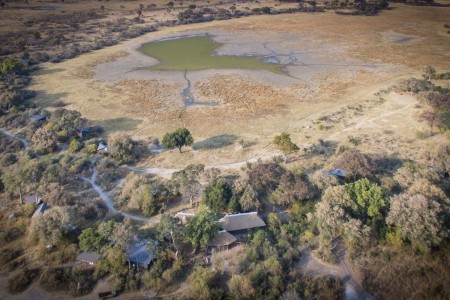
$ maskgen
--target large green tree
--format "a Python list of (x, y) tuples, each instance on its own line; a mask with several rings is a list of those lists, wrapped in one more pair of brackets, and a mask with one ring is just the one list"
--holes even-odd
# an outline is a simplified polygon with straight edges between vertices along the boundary
[(201, 188), (200, 179), (201, 173), (202, 175), (206, 167), (202, 164), (190, 164), (183, 170), (177, 172), (172, 175), (172, 182), (177, 189), (187, 198), (189, 198), (191, 204), (192, 204), (192, 200), (196, 197), (199, 192)]
[(44, 214), (37, 217), (32, 220), (31, 229), (32, 229), (31, 233), (33, 238), (37, 237), (44, 245), (49, 245), (47, 244), (55, 245), (62, 240), (64, 231), (68, 226), (72, 225), (73, 217), (73, 213), (71, 207), (60, 207), (56, 206), (46, 211)]
[(353, 183), (345, 185), (347, 191), (350, 195), (353, 201), (358, 204), (358, 209), (354, 212), (364, 223), (367, 219), (371, 219), (374, 223), (382, 218), (382, 211), (386, 206), (382, 189), (375, 183), (370, 182), (368, 179), (364, 178)]
[(222, 178), (220, 178), (207, 187), (204, 194), (203, 198), (203, 202), (213, 211), (217, 213), (221, 213), (225, 211), (232, 196), (232, 191), (230, 187), (226, 181)]
[(194, 248), (194, 252), (198, 247), (205, 249), (216, 236), (218, 232), (219, 228), (216, 222), (217, 218), (215, 214), (205, 209), (201, 209), (198, 214), (188, 219), (187, 223), (185, 227), (185, 235), (187, 239), (191, 244)]
[(107, 239), (105, 239), (99, 234), (95, 228), (90, 227), (86, 229), (80, 234), (78, 238), (79, 242), (79, 246), (81, 250), (86, 251), (100, 251), (105, 244), (107, 243)]
[(181, 246), (184, 236), (183, 228), (178, 219), (173, 217), (169, 215), (163, 214), (158, 224), (157, 229), (160, 241), (164, 241), (168, 240), (170, 244), (173, 248), (175, 253), (175, 257), (177, 258), (181, 248)]
[(117, 133), (112, 136), (109, 142), (109, 146), (111, 157), (121, 164), (125, 164), (130, 163), (134, 161), (136, 157), (136, 151), (137, 145), (127, 134)]
[(185, 128), (179, 128), (174, 131), (175, 132), (167, 133), (165, 134), (162, 141), (162, 145), (167, 148), (171, 149), (174, 148), (178, 148), (180, 153), (181, 153), (181, 148), (184, 146), (188, 146), (192, 145), (194, 141), (192, 136), (189, 130)]
[(194, 270), (188, 278), (189, 288), (189, 294), (190, 298), (195, 299), (201, 300), (216, 299), (222, 299), (224, 295), (224, 290), (219, 286), (220, 281), (217, 273), (208, 268), (204, 268), (199, 266), (194, 269)]

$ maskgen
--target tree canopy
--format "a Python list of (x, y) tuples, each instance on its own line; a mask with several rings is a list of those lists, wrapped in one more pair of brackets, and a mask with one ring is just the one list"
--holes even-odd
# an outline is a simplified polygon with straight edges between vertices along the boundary
[(167, 133), (165, 134), (162, 141), (162, 145), (167, 148), (171, 149), (176, 148), (178, 148), (180, 153), (181, 153), (181, 148), (184, 146), (189, 146), (193, 144), (194, 140), (189, 130), (185, 128), (179, 128), (174, 131), (175, 132)]
[(15, 58), (5, 58), (0, 66), (0, 72), (3, 74), (20, 74), (24, 72), (25, 66), (19, 59)]
[(203, 209), (196, 215), (188, 219), (185, 229), (186, 238), (196, 250), (197, 246), (205, 249), (216, 236), (220, 227), (216, 224), (217, 218), (214, 213), (208, 211)]
[(290, 134), (286, 133), (287, 132), (282, 132), (282, 133), (274, 138), (273, 142), (277, 147), (280, 150), (285, 154), (286, 154), (299, 150), (299, 148), (296, 144), (291, 141)]
[(222, 178), (217, 180), (207, 187), (203, 196), (203, 200), (205, 204), (213, 211), (217, 213), (221, 213), (226, 211), (227, 207), (232, 195), (232, 191), (230, 187), (226, 181)]

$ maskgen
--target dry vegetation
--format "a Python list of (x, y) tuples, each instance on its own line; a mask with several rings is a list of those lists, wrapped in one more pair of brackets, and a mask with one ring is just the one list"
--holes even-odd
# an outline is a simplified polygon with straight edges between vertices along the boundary
[[(91, 293), (96, 281), (108, 278), (108, 288), (124, 291), (140, 298), (149, 291), (170, 297), (207, 298), (234, 297), (286, 299), (307, 298), (340, 299), (349, 276), (373, 295), (385, 299), (448, 299), (449, 263), (448, 256), (449, 172), (448, 123), (448, 98), (450, 59), (448, 24), (449, 8), (391, 3), (391, 8), (374, 17), (341, 15), (333, 11), (248, 17), (217, 22), (172, 26), (200, 21), (188, 2), (174, 2), (174, 7), (161, 0), (152, 2), (134, 1), (67, 1), (56, 3), (9, 3), (0, 10), (0, 39), (10, 41), (0, 46), (0, 56), (19, 54), (35, 63), (46, 62), (30, 74), (2, 74), (0, 127), (10, 131), (0, 132), (0, 171), (1, 228), (0, 287), (10, 294), (49, 297), (35, 282), (49, 292), (61, 292), (74, 297)], [(297, 53), (302, 64), (288, 68), (288, 75), (238, 70), (211, 70), (188, 73), (121, 70), (123, 76), (107, 80), (100, 67), (113, 63), (119, 65), (133, 59), (133, 48), (142, 42), (198, 32), (231, 38), (223, 44), (233, 53), (241, 44), (256, 52), (272, 46), (285, 53)], [(201, 202), (217, 213), (258, 210), (267, 222), (266, 230), (243, 236), (242, 244), (228, 252), (211, 255), (191, 231), (202, 230), (205, 224), (174, 225), (180, 237), (156, 223), (178, 210), (190, 208), (189, 200)], [(259, 14), (264, 6), (280, 9), (297, 9), (298, 3), (195, 1), (196, 8), (204, 21)], [(136, 237), (158, 239), (163, 246), (149, 273), (129, 271), (124, 256), (125, 242)], [(299, 262), (307, 250), (324, 261), (352, 263), (352, 270), (340, 277), (311, 277)], [(182, 155), (176, 150), (151, 153), (146, 148), (176, 127), (188, 127), (196, 141)], [(90, 178), (111, 196), (116, 208), (151, 218), (147, 226), (141, 227), (118, 214), (109, 213), (102, 199), (86, 178)], [(52, 216), (55, 222), (46, 222), (46, 218), (29, 219), (37, 205), (20, 203), (21, 196), (39, 193), (52, 208), (45, 216)], [(75, 268), (72, 263), (80, 251), (102, 251), (103, 257), (94, 271)], [(300, 150), (273, 157), (279, 150), (271, 141), (283, 131)], [(192, 92), (198, 105), (184, 105), (182, 92), (187, 83), (184, 75), (192, 81)], [(108, 140), (111, 153), (108, 158), (95, 154), (98, 143)], [(338, 166), (351, 174), (339, 179), (322, 173)], [(168, 177), (164, 179), (138, 173), (135, 163)], [(80, 137), (81, 127), (99, 125), (106, 131), (95, 128), (89, 138)], [(419, 80), (428, 64), (436, 67), (437, 74)], [(42, 123), (29, 122), (32, 114), (43, 114), (48, 119)], [(320, 262), (327, 276), (338, 267)], [(188, 165), (187, 169), (174, 174), (165, 168), (182, 169)], [(341, 5), (332, 1), (326, 4), (332, 10)], [(343, 251), (333, 243), (343, 240)], [(213, 197), (225, 190), (219, 201)], [(27, 85), (33, 92), (21, 89)]]

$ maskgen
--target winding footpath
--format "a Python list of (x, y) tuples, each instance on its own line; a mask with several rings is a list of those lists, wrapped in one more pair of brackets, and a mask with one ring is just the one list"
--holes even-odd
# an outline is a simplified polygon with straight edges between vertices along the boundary
[(27, 141), (24, 139), (17, 136), (17, 134), (12, 133), (8, 131), (5, 129), (1, 128), (0, 131), (1, 132), (9, 137), (13, 138), (14, 139), (18, 140), (23, 144), (24, 148), (27, 148), (29, 145), (28, 141)]
[(156, 218), (147, 218), (124, 212), (117, 210), (114, 206), (112, 198), (99, 186), (95, 183), (98, 173), (97, 169), (94, 165), (93, 172), (91, 178), (84, 177), (80, 177), (86, 182), (89, 183), (92, 187), (98, 194), (105, 204), (110, 212), (113, 213), (119, 213), (126, 217), (139, 222), (143, 222), (148, 223), (154, 220), (156, 220)]

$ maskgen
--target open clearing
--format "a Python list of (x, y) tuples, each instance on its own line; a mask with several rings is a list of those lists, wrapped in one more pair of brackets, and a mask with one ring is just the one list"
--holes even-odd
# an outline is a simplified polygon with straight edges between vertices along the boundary
[[(420, 75), (424, 66), (432, 65), (444, 70), (450, 69), (450, 42), (443, 26), (448, 20), (450, 9), (444, 8), (407, 6), (400, 4), (391, 4), (394, 8), (374, 17), (336, 15), (332, 10), (325, 13), (260, 16), (167, 28), (124, 43), (57, 64), (49, 64), (35, 76), (32, 88), (39, 92), (38, 104), (48, 106), (57, 99), (69, 104), (67, 108), (77, 110), (94, 123), (105, 127), (107, 132), (122, 131), (132, 134), (135, 138), (162, 137), (165, 132), (181, 126), (187, 127), (193, 134), (196, 143), (182, 155), (169, 151), (153, 156), (144, 166), (179, 169), (190, 163), (201, 162), (207, 165), (234, 163), (276, 152), (270, 143), (276, 133), (287, 131), (299, 146), (306, 147), (322, 139), (343, 141), (346, 136), (363, 135), (368, 138), (367, 147), (377, 147), (381, 139), (400, 139), (404, 142), (414, 138), (415, 131), (426, 128), (425, 124), (418, 123), (415, 117), (419, 110), (414, 99), (406, 95), (388, 94), (382, 102), (374, 93), (394, 85), (398, 79)], [(195, 71), (191, 72), (136, 69), (145, 66), (156, 65), (159, 61), (136, 51), (142, 44), (163, 38), (206, 33), (223, 46), (216, 50), (217, 55), (243, 55), (265, 56), (287, 66), (289, 76), (265, 71), (230, 69)], [(383, 151), (397, 151), (395, 146), (384, 145)], [(318, 121), (323, 116), (333, 116), (327, 121)]]

